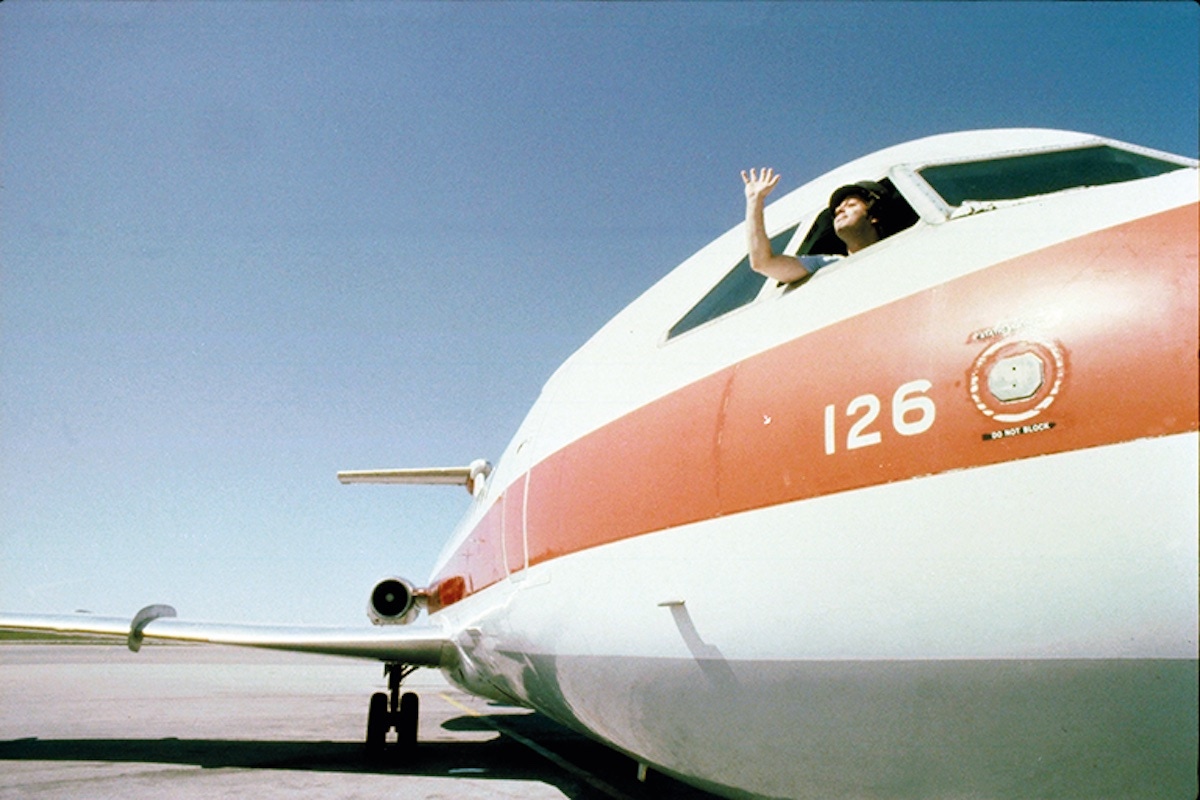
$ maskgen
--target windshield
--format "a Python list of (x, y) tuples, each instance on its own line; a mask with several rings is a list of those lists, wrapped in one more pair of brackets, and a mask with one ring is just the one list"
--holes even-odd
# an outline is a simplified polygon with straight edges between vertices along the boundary
[(1096, 146), (1080, 149), (1023, 155), (990, 160), (929, 166), (917, 172), (950, 206), (958, 206), (967, 201), (1000, 201), (1047, 194), (1075, 187), (1104, 185), (1141, 179), (1184, 168), (1183, 165), (1107, 146)]

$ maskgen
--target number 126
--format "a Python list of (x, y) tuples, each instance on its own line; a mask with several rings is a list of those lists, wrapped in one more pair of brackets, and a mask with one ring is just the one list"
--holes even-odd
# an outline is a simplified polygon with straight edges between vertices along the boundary
[[(936, 408), (931, 398), (924, 394), (933, 386), (929, 380), (920, 379), (903, 384), (894, 393), (891, 404), (891, 420), (893, 429), (900, 435), (911, 436), (926, 432), (932, 425), (936, 416)], [(846, 435), (845, 450), (852, 450), (881, 443), (882, 435), (880, 431), (873, 428), (881, 411), (881, 401), (875, 394), (864, 394), (853, 399), (846, 405), (845, 416), (855, 418)], [(832, 456), (837, 450), (836, 415), (836, 404), (830, 404), (824, 408), (824, 437), (825, 453)]]

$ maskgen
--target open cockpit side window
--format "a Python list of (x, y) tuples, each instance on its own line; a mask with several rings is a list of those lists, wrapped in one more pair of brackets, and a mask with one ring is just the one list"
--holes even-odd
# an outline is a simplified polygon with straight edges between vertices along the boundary
[[(750, 303), (758, 297), (767, 281), (766, 277), (751, 270), (748, 254), (690, 310), (669, 330), (666, 338), (670, 339)], [(779, 253), (793, 238), (797, 226), (792, 226), (771, 238), (771, 249)]]
[[(750, 269), (748, 254), (740, 260), (733, 269), (668, 331), (667, 340), (751, 303), (762, 294), (765, 284), (770, 283), (773, 287), (779, 284)], [(824, 209), (819, 212), (794, 256), (825, 256), (847, 255), (846, 245), (835, 235), (830, 210)], [(884, 238), (912, 226), (919, 217), (886, 177), (878, 182), (888, 190), (888, 198), (877, 202), (873, 212), (877, 209)], [(794, 225), (770, 238), (772, 252), (782, 253), (795, 235), (799, 225)], [(805, 283), (803, 279), (788, 286), (794, 287)]]
[[(884, 178), (878, 182), (889, 191), (889, 197), (885, 200), (880, 200), (873, 208), (873, 213), (878, 213), (880, 221), (881, 235), (885, 238), (910, 227), (917, 221), (918, 215), (903, 197), (896, 190), (890, 179)], [(833, 216), (829, 209), (824, 209), (818, 215), (797, 251), (796, 255), (847, 255), (846, 245), (836, 236), (833, 226)]]

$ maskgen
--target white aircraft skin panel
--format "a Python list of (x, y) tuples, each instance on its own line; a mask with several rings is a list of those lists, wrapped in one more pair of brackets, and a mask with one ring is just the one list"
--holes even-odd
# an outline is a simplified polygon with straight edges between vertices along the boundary
[[(640, 537), (555, 560), (456, 604), (437, 615), (476, 632), (468, 656), (487, 665), (493, 683), (467, 687), (516, 698), (670, 771), (768, 796), (965, 796), (953, 789), (975, 786), (980, 797), (1097, 796), (1096, 787), (1187, 781), (1187, 775), (1164, 775), (1161, 764), (1194, 764), (1197, 597), (1196, 564), (1197, 436), (1188, 434), (975, 469), (777, 507)], [(1107, 767), (1094, 775), (1076, 763), (1079, 752), (1097, 753)], [(618, 611), (625, 621), (619, 633), (603, 622)], [(1154, 756), (1130, 746), (1131, 729)], [(1069, 790), (1040, 794), (1038, 781)], [(904, 508), (926, 508), (919, 524)]]
[[(694, 661), (565, 657), (554, 659), (531, 658), (529, 670), (550, 676), (568, 697), (595, 697), (597, 682), (613, 692), (608, 704), (577, 709), (576, 724), (586, 725), (617, 749), (628, 749), (656, 768), (728, 797), (854, 798), (1026, 800), (1030, 798), (1121, 799), (1195, 797), (1196, 745), (1186, 732), (1195, 727), (1196, 661), (1107, 660), (860, 662), (736, 662), (712, 668)], [(638, 735), (630, 740), (612, 738), (624, 721)], [(741, 691), (749, 679), (755, 692)]]

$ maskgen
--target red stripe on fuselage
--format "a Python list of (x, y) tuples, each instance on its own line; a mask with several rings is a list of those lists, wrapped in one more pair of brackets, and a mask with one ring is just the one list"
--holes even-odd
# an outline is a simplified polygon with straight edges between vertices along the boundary
[[(706, 377), (583, 436), (542, 461), (498, 499), (434, 581), (465, 579), (467, 595), (502, 579), (517, 562), (516, 523), (523, 508), (529, 565), (643, 534), (734, 513), (927, 475), (1198, 429), (1197, 205), (1192, 205), (1114, 227), (996, 265), (800, 337)], [(1032, 399), (1002, 403), (986, 392), (986, 352), (1000, 343), (1030, 341), (1042, 356), (1046, 382)], [(1039, 404), (1045, 407), (1020, 422), (1004, 422), (1006, 412), (1028, 412)]]

